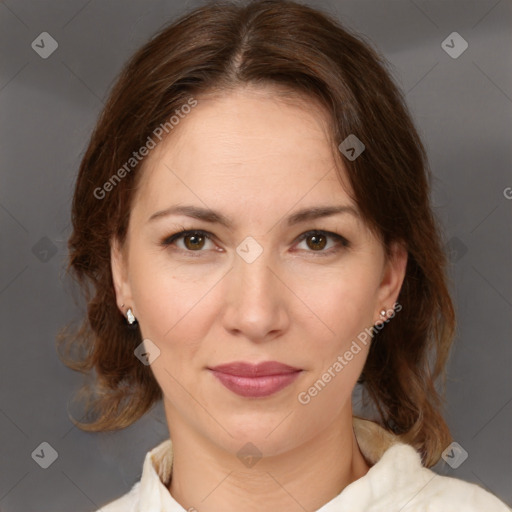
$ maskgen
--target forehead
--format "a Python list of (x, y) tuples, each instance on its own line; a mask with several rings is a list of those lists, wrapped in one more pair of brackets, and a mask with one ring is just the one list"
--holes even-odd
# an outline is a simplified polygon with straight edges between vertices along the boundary
[[(329, 116), (316, 101), (295, 95), (291, 96), (268, 89), (245, 88), (223, 93), (197, 97), (197, 106), (180, 120), (169, 136), (152, 151), (144, 162), (137, 195), (144, 208), (176, 199), (204, 199), (205, 204), (214, 197), (244, 198), (244, 207), (249, 208), (252, 200), (261, 208), (261, 200), (272, 201), (278, 200), (297, 201), (301, 196), (312, 201), (335, 199), (344, 199), (345, 205), (352, 202), (338, 180), (337, 170), (345, 173), (340, 160), (335, 157), (329, 135)], [(349, 183), (344, 178), (344, 188)]]

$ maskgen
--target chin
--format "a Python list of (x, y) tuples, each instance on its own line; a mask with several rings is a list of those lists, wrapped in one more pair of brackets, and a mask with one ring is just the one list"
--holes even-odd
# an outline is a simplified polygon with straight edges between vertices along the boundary
[[(228, 418), (216, 417), (217, 421), (226, 429), (221, 429), (222, 435), (216, 442), (228, 451), (236, 454), (243, 447), (249, 443), (253, 445), (266, 456), (278, 455), (295, 447), (298, 438), (304, 441), (304, 425), (302, 424), (299, 432), (291, 431), (290, 427), (295, 425), (292, 420), (293, 413), (288, 417), (289, 412), (285, 412), (285, 408), (270, 414), (265, 414), (261, 412), (256, 412), (245, 414), (238, 414), (234, 417)], [(209, 432), (210, 437), (213, 432)]]

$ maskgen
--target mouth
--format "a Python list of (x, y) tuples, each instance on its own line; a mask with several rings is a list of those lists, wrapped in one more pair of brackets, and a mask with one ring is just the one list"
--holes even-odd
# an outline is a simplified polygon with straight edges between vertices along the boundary
[(244, 362), (234, 362), (213, 367), (208, 369), (225, 387), (239, 396), (255, 398), (259, 398), (269, 396), (276, 393), (289, 385), (298, 377), (302, 370), (274, 361), (267, 361), (256, 365)]

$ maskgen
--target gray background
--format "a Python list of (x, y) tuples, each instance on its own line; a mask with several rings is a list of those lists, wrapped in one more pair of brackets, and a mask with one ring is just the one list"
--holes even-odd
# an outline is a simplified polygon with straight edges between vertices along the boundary
[[(140, 476), (144, 454), (169, 435), (160, 405), (134, 426), (118, 433), (88, 434), (74, 428), (67, 416), (67, 406), (82, 377), (63, 366), (55, 352), (55, 335), (64, 324), (83, 315), (84, 307), (73, 302), (73, 288), (64, 276), (70, 203), (76, 173), (89, 136), (108, 91), (126, 58), (165, 22), (200, 2), (152, 1), (38, 1), (10, 0), (0, 3), (0, 35), (2, 58), (0, 62), (1, 158), (0, 206), (0, 324), (2, 328), (0, 367), (0, 508), (1, 512), (89, 511), (126, 492)], [(468, 459), (456, 470), (441, 460), (435, 470), (480, 484), (512, 506), (512, 356), (511, 216), (512, 202), (511, 148), (512, 88), (510, 55), (512, 8), (511, 0), (433, 1), (332, 0), (312, 3), (326, 8), (353, 29), (365, 35), (391, 61), (425, 143), (435, 175), (433, 202), (443, 224), (452, 262), (452, 287), (460, 325), (449, 366), (446, 416), (456, 441), (469, 453)], [(470, 45), (460, 57), (453, 59), (440, 47), (443, 40), (456, 30)], [(45, 30), (59, 43), (57, 51), (43, 60), (30, 45)], [(44, 441), (58, 452), (58, 459), (47, 469), (42, 469), (30, 455)]]

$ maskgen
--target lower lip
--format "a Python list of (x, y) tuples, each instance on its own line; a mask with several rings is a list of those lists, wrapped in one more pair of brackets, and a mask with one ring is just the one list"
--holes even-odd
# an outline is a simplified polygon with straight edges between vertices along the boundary
[(269, 396), (277, 392), (291, 384), (298, 376), (301, 371), (290, 373), (276, 375), (255, 377), (248, 377), (236, 376), (212, 370), (213, 375), (227, 388), (238, 395), (245, 397), (251, 397), (256, 398)]

